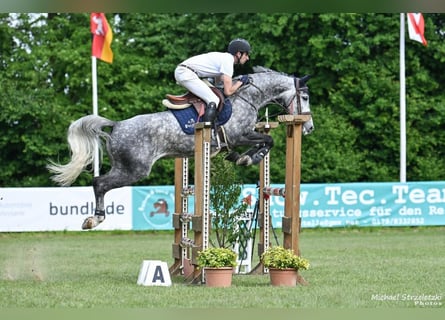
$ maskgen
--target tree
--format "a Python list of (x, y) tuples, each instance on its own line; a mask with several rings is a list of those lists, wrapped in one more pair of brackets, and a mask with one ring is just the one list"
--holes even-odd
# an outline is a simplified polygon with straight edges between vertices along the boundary
[[(323, 14), (269, 13), (190, 14), (182, 13), (156, 14), (127, 13), (106, 14), (114, 34), (112, 48), (115, 57), (112, 65), (98, 60), (99, 114), (113, 120), (120, 120), (142, 113), (164, 111), (161, 101), (166, 93), (181, 94), (184, 90), (174, 82), (173, 73), (175, 66), (189, 56), (206, 51), (225, 50), (229, 41), (237, 37), (247, 38), (253, 47), (250, 63), (235, 69), (236, 75), (250, 73), (254, 65), (262, 65), (278, 71), (299, 76), (313, 74), (309, 84), (312, 110), (316, 129), (312, 135), (303, 137), (302, 162), (302, 182), (316, 182), (399, 181), (399, 14), (379, 14), (327, 13)], [(48, 159), (66, 162), (69, 157), (66, 141), (66, 131), (72, 121), (92, 112), (91, 75), (91, 39), (88, 14), (0, 14), (0, 84), (2, 88), (0, 123), (2, 129), (0, 182), (2, 186), (51, 186), (52, 182), (45, 167)], [(442, 129), (445, 111), (444, 94), (441, 85), (445, 80), (443, 71), (445, 46), (444, 14), (424, 14), (428, 47), (406, 39), (407, 142), (407, 181), (445, 180), (445, 133)], [(271, 132), (276, 144), (272, 151), (271, 177), (274, 183), (284, 182), (284, 128)], [(173, 184), (174, 159), (164, 159), (156, 163), (149, 178), (142, 180), (139, 184)], [(234, 168), (243, 183), (257, 183), (258, 167)], [(75, 185), (91, 185), (92, 175), (85, 173), (76, 181)], [(102, 174), (109, 169), (109, 159), (105, 157), (101, 169)], [(271, 104), (268, 114), (275, 114), (280, 110)]]
[(215, 240), (218, 247), (231, 248), (240, 239), (247, 239), (251, 237), (248, 229), (244, 227), (242, 218), (245, 218), (248, 203), (244, 201), (240, 202), (240, 197), (242, 189), (242, 185), (233, 169), (234, 165), (227, 161), (225, 161), (223, 156), (220, 154), (212, 158), (210, 192), (210, 206), (212, 213), (212, 226), (211, 230), (215, 237)]

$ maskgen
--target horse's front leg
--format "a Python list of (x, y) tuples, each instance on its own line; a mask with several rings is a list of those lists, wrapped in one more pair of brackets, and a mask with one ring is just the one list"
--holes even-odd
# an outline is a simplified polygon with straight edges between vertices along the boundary
[(247, 135), (242, 138), (241, 144), (244, 145), (254, 146), (248, 150), (240, 155), (236, 152), (231, 152), (225, 159), (234, 162), (238, 165), (245, 166), (251, 165), (255, 165), (261, 162), (273, 146), (274, 144), (272, 137), (268, 135), (253, 131)]

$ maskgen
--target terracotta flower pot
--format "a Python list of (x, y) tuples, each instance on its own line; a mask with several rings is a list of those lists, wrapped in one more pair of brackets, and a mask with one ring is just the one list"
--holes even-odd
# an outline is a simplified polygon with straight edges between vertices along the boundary
[(222, 268), (206, 268), (204, 269), (206, 286), (211, 287), (230, 287), (232, 282), (233, 268), (234, 267), (224, 267)]
[(296, 286), (297, 282), (298, 271), (292, 268), (284, 269), (280, 269), (270, 268), (269, 271), (270, 279), (272, 287), (273, 286), (287, 286), (289, 287)]

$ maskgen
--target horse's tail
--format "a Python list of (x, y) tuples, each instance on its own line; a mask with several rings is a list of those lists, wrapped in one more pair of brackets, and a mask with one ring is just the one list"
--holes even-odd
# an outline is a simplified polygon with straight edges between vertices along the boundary
[(100, 142), (100, 137), (108, 139), (109, 135), (101, 129), (106, 126), (113, 126), (115, 122), (102, 117), (94, 115), (90, 115), (81, 118), (72, 123), (69, 128), (67, 138), (71, 152), (71, 159), (69, 163), (63, 165), (52, 162), (47, 165), (47, 169), (54, 174), (51, 178), (53, 181), (62, 186), (67, 186), (71, 185), (85, 168), (94, 161), (96, 147), (101, 151), (102, 146)]

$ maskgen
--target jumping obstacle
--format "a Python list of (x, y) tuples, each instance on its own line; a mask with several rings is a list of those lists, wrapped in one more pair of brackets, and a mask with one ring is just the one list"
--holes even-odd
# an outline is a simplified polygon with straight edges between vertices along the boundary
[(191, 271), (191, 261), (190, 248), (193, 243), (189, 238), (190, 223), (192, 215), (189, 212), (188, 200), (189, 196), (194, 195), (194, 189), (189, 187), (189, 158), (175, 158), (175, 208), (173, 216), (174, 238), (174, 242), (172, 246), (172, 253), (174, 260), (174, 264), (168, 269), (172, 275), (180, 274), (189, 275)]
[[(270, 239), (269, 235), (270, 221), (270, 206), (268, 197), (263, 197), (266, 195), (278, 195), (285, 198), (284, 215), (282, 219), (283, 245), (284, 248), (293, 250), (295, 254), (300, 255), (299, 243), (300, 223), (300, 192), (301, 170), (301, 152), (302, 124), (310, 119), (310, 115), (282, 115), (278, 117), (278, 122), (286, 124), (286, 165), (285, 188), (270, 188), (269, 153), (260, 164), (260, 201), (259, 215), (260, 217), (260, 241), (258, 245), (258, 255), (260, 256), (269, 247)], [(252, 273), (263, 273), (267, 272), (261, 262), (253, 269)], [(304, 284), (305, 280), (299, 275), (298, 283)], [(256, 130), (264, 130), (265, 128), (260, 125)]]
[[(267, 250), (270, 244), (270, 230), (271, 226), (270, 215), (270, 203), (268, 199), (265, 199), (263, 192), (259, 192), (258, 214), (259, 232), (259, 239), (257, 249), (259, 257), (262, 253)], [(259, 188), (262, 190), (270, 185), (270, 153), (267, 153), (259, 165)], [(279, 123), (277, 122), (270, 122), (261, 122), (256, 125), (256, 130), (269, 135), (271, 130), (278, 127)], [(261, 262), (252, 269), (251, 273), (255, 274), (259, 273), (264, 274), (266, 271)]]
[[(173, 274), (185, 269), (190, 260), (194, 270), (187, 277), (193, 283), (204, 282), (204, 274), (197, 266), (197, 252), (208, 248), (210, 227), (210, 153), (211, 127), (204, 124), (197, 124), (195, 128), (195, 211), (193, 215), (188, 213), (188, 205), (186, 197), (191, 195), (191, 190), (188, 185), (188, 163), (183, 159), (177, 159), (175, 163), (175, 213), (173, 217), (173, 222), (175, 230), (175, 242), (173, 246), (173, 256), (175, 261), (170, 270)], [(260, 237), (258, 245), (258, 255), (260, 256), (270, 246), (270, 229), (271, 227), (269, 198), (264, 195), (279, 195), (285, 197), (285, 213), (282, 219), (283, 245), (286, 249), (291, 249), (300, 256), (299, 244), (300, 218), (301, 143), (302, 133), (302, 124), (310, 119), (309, 115), (300, 116), (286, 115), (278, 117), (279, 123), (286, 123), (286, 167), (285, 188), (270, 188), (270, 157), (268, 153), (260, 164), (260, 190), (266, 192), (260, 192), (259, 201), (259, 215)], [(257, 130), (268, 133), (279, 124), (275, 122), (257, 124)], [(266, 273), (267, 269), (260, 262), (250, 273)], [(194, 240), (188, 239), (189, 224), (191, 220), (194, 233)], [(304, 284), (304, 280), (300, 275), (297, 281)]]
[(286, 165), (285, 188), (286, 192), (285, 201), (285, 213), (282, 220), (283, 242), (283, 247), (287, 249), (292, 249), (296, 255), (300, 255), (299, 243), (300, 223), (300, 193), (301, 171), (301, 154), (302, 124), (310, 119), (310, 115), (301, 115), (297, 116), (289, 115), (278, 116), (278, 121), (286, 125)]
[[(175, 238), (172, 247), (174, 263), (170, 268), (171, 274), (177, 274), (184, 271), (184, 275), (192, 283), (204, 282), (204, 274), (201, 269), (197, 268), (197, 259), (198, 251), (206, 250), (209, 246), (209, 238), (211, 222), (210, 219), (210, 165), (211, 143), (211, 123), (197, 123), (195, 126), (195, 153), (194, 157), (195, 161), (194, 190), (188, 186), (188, 159), (176, 159), (175, 166), (175, 212), (173, 216), (173, 224), (175, 231)], [(188, 202), (187, 197), (193, 194), (195, 198), (194, 214), (188, 213)], [(190, 229), (190, 221), (192, 225), (191, 229), (194, 233), (194, 240), (188, 239), (188, 233)]]
[(280, 188), (264, 187), (262, 190), (262, 191), (264, 195), (273, 196), (278, 196), (285, 197), (285, 188)]

